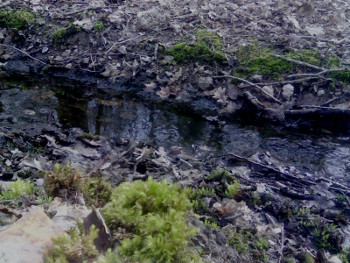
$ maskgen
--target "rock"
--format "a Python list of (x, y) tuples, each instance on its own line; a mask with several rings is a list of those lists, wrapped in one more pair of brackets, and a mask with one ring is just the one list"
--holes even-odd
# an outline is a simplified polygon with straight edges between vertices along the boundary
[(209, 77), (199, 77), (197, 83), (200, 89), (205, 90), (209, 90), (209, 89), (213, 84), (213, 78)]
[(271, 85), (269, 86), (265, 86), (261, 89), (263, 90), (267, 93), (272, 96), (274, 96), (274, 90), (272, 86)]
[(253, 75), (251, 79), (258, 82), (262, 82), (263, 78), (263, 76), (258, 74), (254, 74), (256, 75)]
[(292, 84), (286, 84), (288, 85), (284, 85), (282, 89), (282, 97), (286, 100), (290, 100), (292, 96), (294, 93), (294, 86), (290, 85)]
[(46, 255), (53, 244), (51, 240), (53, 236), (59, 235), (65, 232), (51, 220), (44, 212), (41, 208), (36, 207), (29, 212), (9, 228), (0, 233), (0, 254), (1, 262), (6, 263), (30, 263), (34, 262), (39, 263), (44, 262)]
[(329, 260), (328, 259), (329, 263), (342, 263), (342, 262), (337, 256), (332, 256)]

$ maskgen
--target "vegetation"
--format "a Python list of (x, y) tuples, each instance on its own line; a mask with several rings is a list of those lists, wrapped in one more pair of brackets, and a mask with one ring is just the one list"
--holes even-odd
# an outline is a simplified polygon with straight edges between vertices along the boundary
[(177, 44), (172, 47), (168, 50), (168, 54), (174, 57), (174, 61), (179, 64), (183, 63), (192, 62), (198, 62), (204, 64), (212, 65), (215, 63), (222, 64), (226, 63), (226, 59), (224, 55), (218, 51), (222, 49), (223, 44), (221, 39), (215, 33), (211, 33), (205, 30), (198, 30), (196, 34), (197, 41), (193, 45), (189, 45), (185, 42)]
[(104, 29), (104, 23), (102, 21), (98, 21), (95, 25), (94, 27), (95, 31), (102, 32)]
[(45, 188), (48, 194), (54, 197), (56, 196), (60, 196), (60, 191), (65, 189), (69, 192), (73, 193), (78, 192), (82, 192), (84, 187), (85, 178), (79, 171), (73, 168), (69, 165), (64, 166), (59, 164), (55, 164), (54, 169), (51, 171), (45, 172), (44, 176), (45, 180)]
[(78, 31), (81, 28), (78, 26), (76, 26), (71, 23), (66, 27), (62, 28), (59, 28), (53, 33), (51, 37), (54, 43), (55, 42), (57, 44), (63, 43), (65, 40), (65, 38), (74, 32)]
[(207, 180), (214, 181), (218, 181), (224, 179), (233, 179), (233, 175), (232, 177), (231, 173), (224, 169), (220, 168), (218, 168), (211, 174), (207, 177)]
[(98, 259), (96, 263), (122, 263), (122, 261), (119, 256), (110, 249), (108, 249), (106, 253)]
[(214, 228), (219, 228), (218, 224), (214, 221), (212, 220), (205, 219), (203, 223), (204, 223), (204, 225)]
[(228, 245), (235, 247), (235, 248), (239, 254), (249, 254), (256, 260), (264, 260), (266, 257), (266, 252), (269, 248), (268, 241), (261, 235), (256, 233), (256, 231), (251, 229), (236, 229), (228, 234), (229, 239), (227, 240)]
[(5, 27), (3, 26), (10, 28), (18, 29), (18, 30), (27, 28), (29, 25), (29, 23), (34, 22), (36, 17), (35, 14), (25, 9), (21, 9), (17, 10), (4, 10), (0, 11), (0, 26)]
[(326, 249), (330, 251), (337, 251), (337, 246), (336, 246), (338, 238), (340, 238), (340, 233), (336, 230), (337, 226), (333, 224), (319, 224), (314, 230), (313, 234), (315, 239), (316, 244), (318, 248), (322, 248)]
[(104, 179), (100, 177), (92, 177), (88, 179), (90, 180), (86, 180), (84, 184), (84, 192), (91, 200), (96, 206), (101, 206), (101, 207), (107, 203), (110, 199), (112, 192), (112, 187), (110, 183), (109, 183)]
[(226, 189), (225, 193), (229, 198), (233, 198), (242, 191), (241, 190), (240, 182), (237, 180), (235, 181), (229, 185), (227, 187), (227, 191)]
[(94, 258), (99, 254), (94, 244), (94, 241), (98, 235), (98, 231), (93, 224), (91, 227), (88, 234), (86, 234), (82, 225), (83, 224), (78, 224), (79, 229), (75, 228), (70, 229), (69, 232), (52, 239), (54, 244), (53, 248), (51, 249), (46, 262), (49, 263), (59, 263), (78, 262), (82, 262), (85, 260)]
[(126, 256), (132, 260), (146, 262), (189, 262), (186, 253), (178, 254), (178, 251), (186, 250), (188, 239), (198, 231), (186, 223), (185, 215), (191, 208), (191, 204), (188, 198), (189, 190), (187, 189), (181, 190), (178, 185), (172, 184), (168, 185), (166, 181), (156, 182), (150, 177), (146, 182), (138, 181), (123, 183), (116, 188), (112, 194), (111, 201), (103, 211), (104, 218), (111, 228), (122, 226), (127, 229), (133, 234), (133, 238), (124, 239), (121, 243), (119, 250), (122, 256)]
[(12, 200), (17, 199), (21, 197), (27, 196), (33, 193), (34, 188), (34, 184), (32, 182), (28, 181), (27, 182), (20, 179), (17, 179), (19, 180), (10, 183), (8, 189), (4, 191), (1, 192), (0, 196), (0, 200)]

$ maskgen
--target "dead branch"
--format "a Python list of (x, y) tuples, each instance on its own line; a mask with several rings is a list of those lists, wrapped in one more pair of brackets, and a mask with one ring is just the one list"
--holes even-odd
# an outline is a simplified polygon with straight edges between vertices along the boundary
[(250, 86), (252, 86), (259, 90), (263, 94), (274, 101), (275, 102), (281, 105), (283, 103), (276, 98), (265, 91), (259, 86), (256, 84), (249, 81), (245, 79), (241, 78), (231, 75), (223, 75), (221, 76), (213, 76), (213, 78), (229, 78), (237, 80), (245, 83), (249, 85)]
[(14, 49), (19, 52), (38, 62), (47, 66), (48, 64), (44, 62), (43, 61), (36, 58), (32, 56), (26, 52), (22, 50), (17, 48), (17, 47), (10, 45), (4, 44), (0, 44), (0, 46), (5, 47), (11, 48)]
[(285, 60), (289, 62), (290, 62), (307, 67), (312, 68), (318, 70), (324, 71), (327, 70), (327, 69), (320, 67), (304, 62), (300, 61), (290, 58), (280, 55), (276, 54), (272, 54), (272, 56)]

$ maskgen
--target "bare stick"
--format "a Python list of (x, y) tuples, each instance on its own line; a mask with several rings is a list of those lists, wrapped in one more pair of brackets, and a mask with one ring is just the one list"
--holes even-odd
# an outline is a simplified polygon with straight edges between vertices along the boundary
[(32, 56), (26, 52), (15, 47), (15, 46), (3, 44), (0, 44), (0, 46), (5, 47), (12, 48), (21, 53), (36, 61), (41, 63), (45, 65), (49, 65), (47, 63), (43, 62), (43, 61), (36, 58)]
[(115, 46), (129, 41), (134, 40), (143, 36), (145, 34), (142, 34), (138, 36), (133, 38), (128, 39), (118, 42), (115, 43), (104, 53), (107, 54), (113, 49), (114, 49)]
[(304, 62), (300, 61), (290, 58), (280, 55), (276, 54), (272, 54), (272, 56), (288, 61), (297, 64), (307, 67), (312, 68), (314, 69), (323, 71), (327, 69), (320, 67)]
[(242, 78), (236, 77), (232, 75), (224, 75), (222, 76), (213, 76), (213, 78), (229, 78), (233, 79), (238, 80), (247, 84), (254, 87), (260, 91), (266, 96), (273, 100), (275, 102), (281, 105), (283, 103), (277, 99), (276, 98), (265, 91), (259, 86), (258, 85), (247, 80)]

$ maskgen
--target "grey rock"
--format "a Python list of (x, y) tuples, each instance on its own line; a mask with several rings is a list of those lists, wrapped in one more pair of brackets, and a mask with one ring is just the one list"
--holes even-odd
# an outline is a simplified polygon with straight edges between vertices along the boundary
[(294, 86), (291, 85), (291, 84), (287, 84), (283, 86), (282, 91), (282, 95), (285, 100), (290, 100), (292, 96), (294, 93)]
[(199, 87), (199, 88), (203, 90), (209, 90), (213, 84), (213, 78), (209, 77), (202, 77), (198, 78), (198, 79), (197, 83)]
[(263, 90), (267, 93), (272, 96), (274, 96), (274, 90), (272, 86), (271, 85), (269, 86), (265, 86), (261, 89)]

